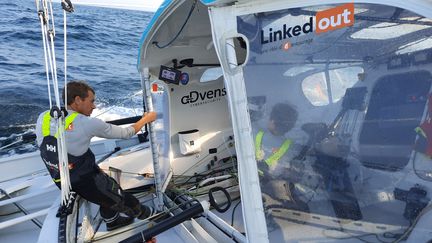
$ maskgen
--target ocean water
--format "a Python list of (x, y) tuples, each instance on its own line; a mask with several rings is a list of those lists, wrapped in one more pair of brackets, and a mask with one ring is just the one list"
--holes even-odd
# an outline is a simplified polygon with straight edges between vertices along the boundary
[[(97, 108), (92, 115), (108, 120), (142, 114), (142, 97), (140, 93), (140, 79), (136, 66), (139, 40), (153, 13), (147, 12), (104, 8), (75, 5), (75, 12), (67, 15), (68, 62), (67, 75), (67, 80), (86, 80), (96, 91)], [(49, 108), (48, 92), (46, 79), (41, 29), (34, 1), (24, 0), (2, 0), (0, 4), (1, 13), (0, 18), (0, 148), (17, 141), (22, 135), (33, 132), (38, 115)], [(63, 88), (64, 82), (63, 33), (63, 12), (59, 3), (54, 3), (56, 34), (55, 40), (58, 78), (59, 86)], [(34, 142), (22, 142), (0, 150), (0, 157), (29, 152), (37, 150)]]

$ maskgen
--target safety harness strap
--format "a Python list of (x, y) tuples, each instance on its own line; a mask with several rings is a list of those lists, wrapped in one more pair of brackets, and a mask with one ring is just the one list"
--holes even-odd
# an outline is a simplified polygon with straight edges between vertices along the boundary
[(264, 151), (262, 148), (262, 140), (264, 135), (264, 131), (260, 130), (257, 134), (255, 140), (255, 149), (256, 157), (257, 161), (262, 161), (263, 159), (265, 163), (270, 167), (276, 165), (280, 159), (284, 156), (289, 149), (290, 146), (292, 142), (291, 140), (287, 139), (284, 142), (277, 150), (275, 153), (274, 153), (268, 158), (264, 160)]
[(47, 113), (46, 111), (43, 117), (42, 130), (43, 137), (49, 136), (50, 134), (50, 122), (51, 118), (50, 113), (48, 110)]
[[(51, 135), (50, 126), (51, 119), (50, 112), (48, 111), (44, 114), (43, 118), (42, 127), (42, 133), (44, 137), (49, 136)], [(74, 112), (69, 115), (69, 116), (66, 117), (65, 122), (65, 131), (68, 128), (77, 116), (80, 113), (76, 112)], [(55, 138), (58, 138), (59, 132), (58, 130), (55, 135)]]
[(284, 142), (280, 148), (268, 158), (265, 161), (269, 167), (276, 165), (278, 162), (285, 154), (288, 150), (292, 142), (292, 141), (288, 139), (284, 141)]
[(263, 160), (264, 158), (264, 152), (261, 147), (263, 137), (264, 133), (261, 129), (256, 136), (255, 141), (255, 146), (256, 160), (259, 161)]
[[(67, 130), (76, 117), (77, 117), (78, 113), (79, 112), (73, 112), (73, 113), (66, 117), (65, 122), (65, 124), (64, 129)], [(58, 137), (59, 133), (59, 131), (57, 131), (55, 135), (56, 139)]]

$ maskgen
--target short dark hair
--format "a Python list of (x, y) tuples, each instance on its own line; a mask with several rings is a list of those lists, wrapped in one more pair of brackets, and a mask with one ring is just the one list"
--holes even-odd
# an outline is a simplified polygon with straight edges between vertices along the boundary
[(298, 113), (291, 105), (284, 103), (277, 103), (277, 104), (273, 106), (270, 116), (270, 120), (272, 120), (275, 126), (276, 131), (281, 134), (284, 134), (293, 128), (296, 122), (298, 117)]
[[(96, 93), (95, 92), (92, 87), (90, 87), (85, 81), (75, 80), (77, 81), (72, 81), (67, 84), (67, 101), (67, 105), (71, 105), (73, 102), (76, 96), (78, 96), (82, 99), (87, 98), (88, 96), (88, 91), (90, 91), (94, 94)], [(63, 97), (63, 103), (66, 103), (65, 100), (65, 96), (64, 87), (63, 89), (62, 95)]]

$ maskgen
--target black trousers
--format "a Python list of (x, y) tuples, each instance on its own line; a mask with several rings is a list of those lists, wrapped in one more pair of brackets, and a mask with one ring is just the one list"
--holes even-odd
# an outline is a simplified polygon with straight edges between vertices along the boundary
[(81, 180), (72, 184), (72, 190), (85, 199), (100, 206), (100, 213), (103, 219), (111, 219), (117, 216), (118, 213), (124, 213), (129, 216), (134, 217), (138, 217), (141, 213), (141, 205), (137, 199), (133, 195), (123, 191), (119, 184), (112, 178), (106, 174), (100, 171), (98, 171), (80, 178)]

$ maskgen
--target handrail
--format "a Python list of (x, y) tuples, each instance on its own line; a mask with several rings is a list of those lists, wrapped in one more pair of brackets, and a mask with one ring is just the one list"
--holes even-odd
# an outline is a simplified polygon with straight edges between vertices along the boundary
[(32, 193), (27, 194), (20, 196), (14, 197), (9, 199), (0, 201), (0, 207), (3, 206), (7, 205), (20, 201), (37, 196), (43, 194), (53, 191), (57, 189), (58, 188), (53, 186), (48, 188), (46, 188), (48, 189), (43, 191)]
[[(29, 215), (29, 212), (22, 206), (16, 202), (13, 202), (13, 203), (20, 211), (26, 215)], [(31, 218), (31, 220), (34, 224), (40, 228), (42, 228), (42, 223), (40, 222), (36, 219)], [(12, 197), (4, 190), (0, 188), (0, 192), (4, 194), (10, 199), (12, 199)], [(5, 221), (8, 222), (10, 221)]]
[(31, 214), (30, 214), (16, 218), (3, 222), (0, 223), (0, 230), (1, 230), (8, 227), (25, 222), (29, 220), (35, 220), (34, 218), (48, 214), (50, 208), (46, 208), (48, 209), (44, 209)]
[(115, 125), (124, 125), (128, 124), (135, 123), (143, 117), (140, 116), (135, 116), (133, 117), (123, 118), (110, 121), (106, 121), (106, 123), (109, 123)]

